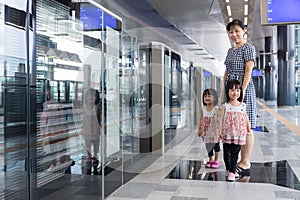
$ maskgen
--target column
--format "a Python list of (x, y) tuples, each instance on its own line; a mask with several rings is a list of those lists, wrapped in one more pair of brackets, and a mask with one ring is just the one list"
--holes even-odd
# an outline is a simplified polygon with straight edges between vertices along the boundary
[[(264, 98), (265, 90), (265, 77), (263, 72), (263, 74), (260, 78), (259, 76), (259, 92), (258, 97), (260, 98)], [(259, 62), (259, 69), (263, 71), (264, 71), (264, 58), (263, 51), (260, 51)]]
[(276, 100), (275, 95), (275, 78), (274, 74), (275, 66), (273, 52), (271, 49), (272, 45), (272, 37), (270, 36), (266, 37), (265, 38), (265, 100)]
[(151, 138), (149, 141), (151, 144), (151, 149), (153, 153), (160, 154), (164, 153), (164, 106), (164, 77), (163, 52), (163, 46), (159, 45), (152, 45), (151, 67), (150, 66), (151, 80), (151, 99), (152, 101), (150, 114), (151, 116)]
[(294, 25), (281, 25), (277, 27), (277, 33), (278, 55), (278, 91), (277, 106), (295, 106), (295, 91), (294, 78), (295, 74), (294, 59)]
[(203, 74), (203, 69), (199, 67), (197, 67), (195, 71), (195, 94), (196, 92), (195, 99), (195, 103), (196, 111), (195, 109), (196, 115), (195, 113), (196, 118), (196, 122), (198, 123), (200, 118), (200, 110), (202, 107), (202, 91), (203, 93), (202, 86), (202, 78), (201, 74)]

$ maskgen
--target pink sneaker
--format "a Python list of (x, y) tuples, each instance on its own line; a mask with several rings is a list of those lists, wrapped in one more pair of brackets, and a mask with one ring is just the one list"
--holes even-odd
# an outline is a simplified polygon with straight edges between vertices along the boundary
[(214, 161), (213, 163), (212, 161), (211, 168), (218, 169), (220, 166), (220, 162), (218, 161)]
[(214, 163), (211, 161), (207, 161), (206, 166), (206, 168), (211, 168), (211, 165)]
[[(234, 175), (235, 175), (235, 178), (239, 178), (240, 176), (236, 171)], [(229, 172), (227, 169), (226, 174), (227, 177), (229, 173)]]
[(230, 172), (230, 173), (228, 174), (227, 181), (232, 182), (236, 181), (235, 180), (235, 174)]

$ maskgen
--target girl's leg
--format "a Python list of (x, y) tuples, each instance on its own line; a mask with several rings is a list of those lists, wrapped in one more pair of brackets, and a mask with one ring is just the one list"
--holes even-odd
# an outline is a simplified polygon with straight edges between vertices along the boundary
[(208, 153), (209, 160), (206, 164), (206, 167), (209, 168), (210, 168), (213, 161), (213, 156), (214, 154), (213, 149), (213, 145), (215, 145), (211, 143), (207, 143), (205, 144), (206, 148), (206, 149)]
[(239, 153), (241, 149), (241, 145), (230, 144), (231, 152), (230, 166), (228, 170), (232, 173), (235, 174), (236, 170), (237, 164)]
[(223, 157), (226, 169), (227, 172), (229, 170), (230, 162), (230, 153), (231, 155), (230, 150), (230, 145), (226, 143), (224, 143), (223, 146)]
[(219, 157), (221, 149), (220, 148), (220, 143), (219, 142), (214, 145), (215, 156), (214, 161), (219, 161)]
[(216, 169), (220, 167), (219, 156), (220, 150), (220, 146), (219, 142), (217, 143), (215, 143), (213, 148), (215, 152), (215, 156), (214, 161), (211, 166), (212, 168)]
[(214, 160), (218, 162), (219, 162), (219, 159), (220, 151), (216, 152), (215, 153), (215, 159)]
[(205, 143), (206, 149), (208, 153), (209, 161), (213, 161), (214, 151), (213, 150), (214, 144), (210, 143), (206, 143), (206, 145)]
[(251, 130), (250, 135), (247, 136), (246, 140), (246, 144), (241, 147), (241, 159), (238, 164), (239, 167), (245, 169), (249, 169), (251, 165), (250, 162), (251, 155), (254, 144), (254, 136), (252, 131)]

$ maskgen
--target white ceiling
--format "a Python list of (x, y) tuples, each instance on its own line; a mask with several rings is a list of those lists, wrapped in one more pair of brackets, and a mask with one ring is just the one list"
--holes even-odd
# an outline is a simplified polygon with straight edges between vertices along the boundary
[[(221, 61), (225, 59), (226, 52), (230, 45), (227, 33), (225, 27), (224, 22), (218, 20), (215, 16), (222, 16), (219, 5), (216, 3), (214, 3), (218, 1), (206, 0), (193, 0), (177, 1), (174, 4), (174, 0), (148, 0), (159, 12), (159, 13), (169, 21), (176, 27), (187, 35), (191, 38), (196, 42), (198, 46), (202, 47), (208, 51), (212, 56)], [(212, 12), (215, 15), (211, 15)], [(199, 51), (194, 53), (200, 53)]]
[(223, 62), (225, 58), (227, 50), (231, 46), (225, 27), (229, 20), (226, 7), (227, 5), (231, 5), (232, 17), (234, 19), (236, 18), (244, 21), (244, 3), (248, 4), (249, 10), (247, 31), (248, 29), (248, 40), (256, 46), (258, 52), (264, 48), (264, 37), (272, 35), (272, 27), (262, 27), (260, 24), (260, 0), (249, 0), (246, 2), (243, 0), (229, 0), (229, 4), (224, 1), (226, 0), (187, 0), (183, 1), (165, 0), (148, 0), (159, 12), (164, 17), (187, 35), (191, 37), (198, 45), (203, 47), (219, 61)]
[[(206, 67), (211, 68), (211, 71), (219, 70), (219, 75), (223, 74), (224, 67), (223, 65), (228, 48), (231, 46), (226, 29), (226, 25), (229, 21), (226, 6), (230, 4), (232, 13), (232, 18), (244, 19), (244, 4), (247, 3), (249, 5), (248, 24), (247, 28), (248, 32), (248, 41), (254, 44), (258, 52), (264, 49), (264, 36), (272, 36), (272, 27), (264, 27), (260, 25), (260, 0), (248, 0), (246, 3), (245, 0), (229, 0), (229, 3), (224, 0), (138, 0), (138, 4), (136, 0), (105, 0), (103, 1), (117, 12), (124, 14), (128, 16), (124, 23), (126, 29), (150, 39), (159, 40), (173, 47), (174, 43), (180, 44), (175, 49), (189, 52), (189, 58), (196, 63), (201, 63), (201, 68), (204, 62), (210, 63)], [(155, 32), (159, 32), (159, 38), (155, 38), (148, 30), (141, 32), (136, 30), (137, 24), (143, 24), (149, 27), (155, 27)]]

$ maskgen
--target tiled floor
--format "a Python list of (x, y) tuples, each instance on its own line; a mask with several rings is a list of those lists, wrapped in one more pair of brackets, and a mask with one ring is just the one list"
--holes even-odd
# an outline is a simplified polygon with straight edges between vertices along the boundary
[[(276, 108), (276, 102), (266, 102), (258, 100), (266, 106), (262, 106), (258, 103), (258, 126), (264, 127), (270, 132), (254, 131), (255, 140), (254, 149), (252, 155), (252, 169), (251, 176), (235, 182), (225, 182), (224, 162), (219, 170), (204, 169), (203, 164), (207, 160), (205, 146), (200, 139), (196, 135), (196, 128), (183, 140), (177, 145), (171, 148), (168, 148), (167, 152), (154, 162), (141, 173), (110, 195), (107, 199), (112, 200), (132, 200), (136, 199), (159, 200), (200, 200), (239, 199), (251, 200), (256, 199), (277, 200), (300, 199), (300, 188), (299, 184), (300, 176), (300, 134), (297, 127), (299, 127), (300, 107), (292, 107)], [(174, 175), (179, 174), (178, 178), (169, 176), (170, 172)], [(279, 113), (274, 115), (271, 111)]]

